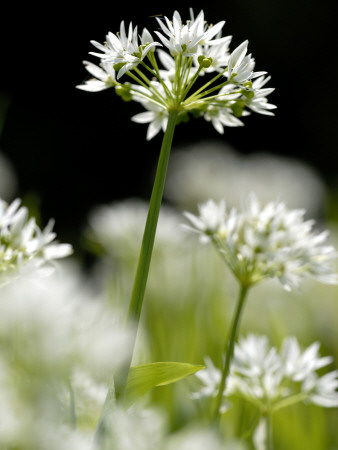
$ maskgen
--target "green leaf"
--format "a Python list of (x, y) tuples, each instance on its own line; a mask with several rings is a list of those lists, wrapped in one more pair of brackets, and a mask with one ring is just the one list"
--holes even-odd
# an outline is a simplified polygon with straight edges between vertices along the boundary
[(130, 404), (146, 393), (152, 388), (156, 386), (161, 386), (171, 384), (197, 372), (205, 367), (202, 365), (194, 365), (186, 363), (174, 362), (156, 362), (152, 363), (131, 367), (129, 374), (125, 395), (125, 400), (127, 404)]

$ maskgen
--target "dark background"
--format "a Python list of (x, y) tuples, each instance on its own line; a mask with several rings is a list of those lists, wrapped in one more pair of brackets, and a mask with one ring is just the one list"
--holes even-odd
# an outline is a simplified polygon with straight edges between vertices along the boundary
[(127, 2), (65, 3), (46, 3), (43, 7), (33, 4), (9, 5), (1, 32), (0, 102), (7, 105), (4, 124), (0, 138), (0, 151), (13, 163), (19, 183), (17, 196), (35, 198), (44, 224), (50, 216), (56, 219), (56, 229), (59, 239), (71, 241), (75, 246), (85, 223), (87, 214), (93, 205), (135, 195), (149, 199), (153, 171), (157, 160), (162, 135), (146, 143), (146, 126), (130, 122), (130, 117), (142, 109), (137, 103), (124, 103), (110, 90), (97, 93), (88, 93), (75, 89), (87, 76), (81, 61), (88, 59), (97, 64), (98, 59), (87, 54), (94, 49), (89, 40), (103, 42), (108, 31), (117, 32), (121, 19), (152, 31), (158, 27), (152, 15), (161, 14), (171, 17), (176, 8), (184, 19), (189, 18), (189, 6), (193, 6), (196, 15), (202, 7), (208, 24), (226, 20), (223, 35), (232, 35), (231, 51), (245, 39), (249, 39), (249, 49), (256, 61), (256, 70), (266, 70), (272, 77), (269, 86), (277, 88), (269, 97), (269, 101), (279, 106), (273, 118), (256, 114), (244, 118), (245, 127), (227, 129), (222, 137), (207, 123), (201, 119), (179, 125), (175, 132), (174, 145), (205, 139), (222, 139), (243, 154), (263, 150), (279, 154), (296, 156), (314, 166), (332, 189), (336, 189), (338, 174), (336, 165), (338, 144), (336, 16), (334, 12), (334, 1), (248, 0), (233, 2), (219, 2), (214, 0), (203, 3), (158, 3), (140, 2), (136, 6)]

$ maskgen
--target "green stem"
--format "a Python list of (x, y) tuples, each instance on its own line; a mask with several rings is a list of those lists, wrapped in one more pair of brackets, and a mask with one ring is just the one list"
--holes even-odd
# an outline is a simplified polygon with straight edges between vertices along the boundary
[(135, 345), (138, 325), (141, 313), (153, 248), (160, 209), (162, 201), (163, 192), (167, 169), (178, 111), (174, 110), (169, 115), (167, 127), (163, 138), (160, 155), (149, 207), (143, 238), (129, 306), (127, 321), (135, 325), (135, 329), (133, 339), (124, 365), (116, 375), (114, 380), (110, 384), (105, 402), (95, 433), (96, 440), (104, 439), (106, 419), (117, 400), (122, 402), (127, 382)]
[(152, 92), (162, 105), (166, 105), (166, 101), (163, 97), (158, 91), (151, 83), (149, 79), (140, 71), (136, 68), (134, 68), (134, 71), (139, 74), (144, 81), (144, 82), (130, 71), (126, 73), (139, 84), (151, 92)]
[[(222, 83), (198, 94), (199, 95), (194, 95), (189, 98), (193, 98), (194, 100), (195, 101), (204, 97), (208, 95), (216, 90), (220, 90), (223, 87), (229, 84), (229, 81), (226, 81)], [(222, 97), (222, 95), (224, 96), (229, 94), (221, 94)], [(233, 93), (237, 93), (235, 92), (231, 92), (231, 96)]]
[(149, 206), (148, 214), (145, 227), (137, 268), (130, 300), (127, 319), (129, 323), (135, 323), (136, 329), (131, 350), (128, 356), (126, 365), (118, 377), (116, 377), (115, 383), (116, 395), (117, 399), (123, 398), (125, 388), (127, 381), (135, 344), (137, 329), (140, 317), (146, 286), (152, 254), (158, 220), (162, 199), (167, 169), (175, 127), (178, 112), (176, 110), (169, 113), (169, 117), (167, 127), (163, 139), (158, 165)]
[(170, 90), (166, 84), (161, 77), (157, 62), (153, 52), (149, 52), (147, 56), (155, 71), (155, 76), (158, 80), (162, 86), (167, 97), (168, 98), (172, 100), (174, 99)]
[(114, 382), (111, 382), (105, 401), (103, 407), (102, 412), (97, 425), (94, 435), (94, 441), (96, 445), (100, 448), (101, 443), (103, 443), (106, 432), (106, 430), (109, 425), (107, 419), (110, 413), (116, 405), (115, 392)]
[(214, 415), (214, 421), (219, 422), (221, 413), (220, 412), (221, 407), (223, 398), (223, 394), (225, 390), (227, 378), (229, 374), (230, 370), (230, 364), (233, 356), (235, 341), (236, 336), (239, 325), (241, 314), (248, 290), (248, 285), (241, 285), (239, 296), (235, 313), (232, 323), (229, 337), (226, 342), (225, 347), (225, 360), (222, 372), (222, 375), (220, 384), (218, 394), (216, 398), (216, 405)]
[(273, 412), (283, 408), (288, 407), (292, 405), (300, 402), (304, 400), (308, 397), (308, 393), (302, 393), (301, 391), (301, 393), (293, 395), (290, 396), (283, 399), (282, 399), (276, 403), (275, 404), (272, 408)]
[(158, 218), (162, 200), (163, 192), (167, 169), (171, 148), (175, 127), (177, 116), (177, 111), (169, 112), (169, 117), (167, 127), (164, 136), (161, 149), (157, 170), (150, 202), (149, 208), (140, 255), (128, 312), (128, 318), (138, 321), (140, 316), (141, 310), (148, 274), (155, 236)]
[(68, 386), (70, 398), (70, 421), (71, 427), (75, 429), (77, 425), (76, 413), (75, 398), (74, 392), (72, 386), (70, 382), (69, 381)]
[[(182, 102), (192, 87), (196, 81), (202, 69), (200, 66), (197, 71), (190, 81), (189, 83), (184, 90), (180, 98), (180, 102)], [(189, 71), (190, 73), (190, 70)]]
[(272, 412), (270, 411), (266, 413), (266, 449), (269, 450), (273, 450), (273, 436), (272, 417)]
[(214, 77), (197, 90), (189, 97), (185, 100), (184, 104), (187, 104), (191, 102), (199, 93), (204, 91), (207, 87), (211, 85), (224, 74), (227, 69), (225, 69), (225, 70)]

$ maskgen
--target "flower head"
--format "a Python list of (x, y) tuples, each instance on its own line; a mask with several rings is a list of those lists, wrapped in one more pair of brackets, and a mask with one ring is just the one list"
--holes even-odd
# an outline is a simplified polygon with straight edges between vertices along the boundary
[[(247, 54), (248, 41), (243, 42), (232, 52), (228, 49), (232, 36), (222, 36), (222, 31), (225, 21), (221, 21), (213, 25), (207, 25), (202, 9), (196, 17), (190, 7), (190, 19), (184, 22), (178, 11), (174, 11), (172, 21), (167, 17), (156, 19), (161, 30), (155, 32), (158, 41), (154, 40), (150, 32), (144, 28), (140, 37), (137, 28), (130, 23), (128, 27), (121, 21), (119, 33), (107, 32), (105, 44), (94, 41), (90, 41), (100, 52), (89, 52), (100, 59), (100, 68), (85, 61), (86, 69), (95, 77), (77, 86), (80, 89), (93, 92), (113, 87), (118, 95), (125, 101), (133, 100), (138, 102), (147, 110), (147, 114), (134, 116), (133, 121), (141, 123), (150, 123), (147, 134), (148, 140), (155, 136), (159, 131), (166, 128), (166, 119), (170, 112), (177, 113), (177, 123), (184, 122), (191, 117), (201, 117), (210, 122), (219, 133), (224, 133), (224, 126), (239, 126), (244, 124), (239, 118), (252, 112), (273, 115), (271, 111), (275, 106), (267, 103), (267, 97), (274, 89), (261, 89), (263, 82), (254, 83), (254, 80), (262, 76), (267, 72), (254, 72), (255, 62), (251, 54)], [(204, 84), (194, 91), (195, 84), (200, 77), (204, 77)], [(131, 82), (120, 82), (122, 75), (131, 78)], [(211, 79), (205, 79), (214, 72), (218, 74)]]
[(51, 268), (49, 263), (55, 259), (66, 257), (72, 253), (72, 247), (68, 244), (61, 244), (54, 242), (56, 235), (52, 230), (54, 222), (52, 219), (42, 231), (37, 225), (34, 218), (28, 218), (28, 211), (26, 207), (20, 207), (20, 200), (16, 199), (9, 205), (0, 198), (0, 284), (7, 283), (10, 279), (28, 271), (40, 274), (49, 273)]
[[(316, 233), (312, 231), (314, 221), (304, 220), (305, 211), (299, 209), (289, 210), (283, 202), (270, 202), (264, 205), (259, 202), (255, 195), (251, 194), (239, 213), (234, 207), (227, 213), (224, 209), (224, 202), (220, 203), (218, 207), (213, 203), (214, 207), (211, 212), (207, 205), (211, 205), (210, 201), (200, 208), (200, 215), (185, 214), (195, 231), (199, 232), (204, 238), (208, 237), (215, 245), (234, 274), (242, 284), (249, 286), (265, 278), (278, 278), (286, 290), (298, 287), (299, 283), (303, 278), (311, 276), (324, 283), (337, 284), (338, 278), (331, 264), (337, 253), (333, 247), (325, 244), (328, 235), (327, 231)], [(209, 221), (215, 224), (213, 229), (207, 226)]]
[[(65, 261), (59, 265), (51, 276), (37, 280), (30, 277), (23, 277), (3, 287), (1, 292), (0, 313), (0, 394), (2, 401), (0, 407), (0, 448), (11, 448), (88, 450), (93, 448), (93, 431), (83, 424), (95, 423), (102, 409), (111, 375), (125, 363), (127, 353), (135, 330), (121, 320), (122, 312), (117, 308), (108, 307), (101, 294), (93, 291), (93, 284), (74, 261)], [(70, 418), (70, 406), (72, 398), (76, 398), (74, 409), (77, 421), (76, 431)]]
[[(270, 347), (268, 337), (251, 334), (240, 339), (234, 350), (234, 355), (227, 387), (224, 397), (239, 396), (260, 407), (263, 411), (267, 408), (273, 411), (301, 401), (325, 407), (338, 407), (338, 371), (334, 370), (321, 376), (317, 374), (318, 369), (326, 366), (332, 362), (332, 357), (320, 357), (318, 351), (320, 343), (314, 343), (304, 350), (301, 349), (296, 338), (290, 337), (284, 340), (279, 351), (276, 347)], [(216, 395), (222, 372), (214, 366), (210, 360), (206, 358), (206, 368), (194, 375), (204, 384), (201, 390), (193, 394), (192, 398), (198, 399), (202, 397)]]

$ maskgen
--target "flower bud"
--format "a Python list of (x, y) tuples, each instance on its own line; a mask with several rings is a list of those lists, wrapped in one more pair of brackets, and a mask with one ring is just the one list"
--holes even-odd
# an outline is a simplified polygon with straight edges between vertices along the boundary
[(211, 66), (212, 62), (212, 58), (208, 57), (203, 56), (205, 55), (200, 55), (198, 58), (198, 62), (202, 68), (209, 68)]

